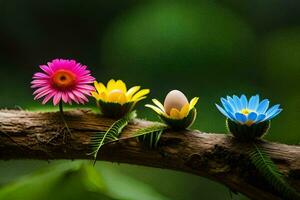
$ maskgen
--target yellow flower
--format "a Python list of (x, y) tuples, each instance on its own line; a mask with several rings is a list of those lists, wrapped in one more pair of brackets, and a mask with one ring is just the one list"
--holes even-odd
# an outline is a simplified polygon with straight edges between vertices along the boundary
[(107, 84), (107, 86), (100, 82), (95, 81), (94, 84), (96, 91), (92, 92), (92, 95), (97, 101), (101, 111), (104, 115), (112, 117), (121, 117), (132, 110), (136, 103), (146, 98), (146, 96), (151, 91), (148, 89), (144, 89), (140, 90), (141, 86), (135, 86), (127, 90), (126, 84), (121, 80), (117, 80), (111, 79)]
[(171, 90), (166, 97), (163, 105), (156, 99), (152, 100), (155, 105), (153, 105), (147, 104), (146, 107), (148, 107), (155, 111), (165, 123), (174, 128), (182, 129), (191, 126), (195, 119), (196, 115), (196, 109), (194, 108), (199, 98), (195, 97), (189, 102), (184, 94), (178, 90)]

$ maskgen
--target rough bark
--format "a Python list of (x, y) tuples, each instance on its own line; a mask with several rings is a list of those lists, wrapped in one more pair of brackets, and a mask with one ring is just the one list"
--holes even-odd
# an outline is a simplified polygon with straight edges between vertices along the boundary
[[(101, 151), (98, 159), (108, 161), (141, 165), (182, 171), (194, 174), (208, 178), (223, 184), (235, 191), (242, 193), (251, 198), (256, 199), (279, 199), (278, 195), (273, 191), (250, 163), (248, 158), (249, 144), (239, 142), (232, 137), (224, 134), (204, 133), (195, 130), (189, 131), (176, 132), (168, 131), (162, 135), (158, 149), (153, 150), (147, 149), (135, 139), (125, 139), (105, 145)], [(0, 110), (0, 159), (4, 160), (15, 159), (39, 159), (43, 160), (60, 159), (91, 159), (87, 154), (92, 150), (89, 147), (90, 141), (90, 137), (100, 131), (105, 131), (113, 123), (112, 119), (104, 118), (88, 110), (76, 110), (65, 112), (66, 119), (71, 130), (73, 137), (67, 134), (60, 119), (59, 113), (50, 112), (46, 113), (9, 110)], [(261, 144), (265, 149), (293, 187), (300, 191), (300, 147), (296, 146), (260, 141)], [(137, 119), (126, 127), (121, 136), (125, 138), (129, 136), (139, 128), (149, 126), (152, 122)]]

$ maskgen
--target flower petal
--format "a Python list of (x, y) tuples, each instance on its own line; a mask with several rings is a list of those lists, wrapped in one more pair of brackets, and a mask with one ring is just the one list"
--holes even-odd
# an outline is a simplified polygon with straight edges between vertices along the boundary
[(125, 83), (121, 80), (117, 80), (115, 85), (116, 89), (119, 89), (125, 93), (127, 92), (127, 88)]
[(160, 103), (162, 102), (160, 102), (156, 99), (152, 99), (152, 102), (159, 108), (164, 112), (165, 112), (164, 106)]
[(255, 123), (259, 123), (260, 122), (265, 121), (265, 119), (266, 115), (264, 114), (259, 114), (256, 119)]
[(221, 98), (221, 101), (223, 106), (227, 112), (235, 112), (235, 108), (228, 102), (229, 101), (224, 98)]
[(109, 92), (117, 88), (115, 87), (116, 85), (116, 83), (114, 79), (112, 79), (108, 81), (110, 82), (107, 83), (107, 92)]
[(99, 83), (96, 81), (94, 81), (94, 85), (98, 93), (107, 92), (107, 90), (103, 83), (99, 82)]
[(256, 110), (257, 106), (258, 108), (259, 102), (259, 95), (254, 95), (256, 96), (252, 96), (249, 101), (248, 108), (250, 110)]
[(271, 113), (268, 115), (267, 116), (265, 120), (270, 120), (277, 116), (282, 110), (283, 109), (277, 109), (275, 110)]
[(278, 104), (275, 105), (268, 109), (266, 113), (265, 113), (267, 117), (281, 106)]
[(52, 92), (49, 94), (43, 99), (42, 104), (46, 104), (55, 94), (55, 92)]
[(243, 114), (237, 112), (236, 114), (235, 112), (235, 117), (237, 121), (243, 124), (247, 121), (247, 117)]
[(190, 111), (193, 107), (194, 108), (197, 103), (199, 99), (199, 97), (195, 97), (190, 101), (189, 105), (189, 109)]
[(254, 122), (255, 121), (257, 117), (257, 113), (256, 112), (252, 112), (248, 114), (247, 119), (249, 121), (253, 121)]
[(217, 104), (215, 104), (217, 108), (223, 115), (232, 120), (234, 120), (234, 118), (232, 118), (232, 117), (227, 114), (229, 113), (225, 111), (222, 107)]
[(268, 99), (264, 99), (264, 100), (260, 102), (259, 106), (257, 108), (257, 112), (260, 113), (265, 113), (269, 106), (269, 100)]
[(153, 110), (158, 114), (160, 115), (164, 113), (159, 109), (159, 108), (155, 106), (150, 104), (146, 104), (145, 106), (152, 109)]
[(182, 119), (180, 113), (176, 108), (172, 108), (170, 111), (170, 115), (169, 115), (171, 119)]
[(91, 92), (92, 96), (93, 97), (97, 100), (100, 100), (101, 99), (99, 94), (96, 92)]
[(40, 67), (46, 74), (51, 75), (53, 74), (53, 72), (52, 68), (46, 65), (41, 65)]
[(180, 113), (180, 117), (182, 118), (186, 117), (189, 113), (189, 112), (191, 109), (190, 108), (190, 104), (188, 103), (186, 104), (181, 108)]
[(243, 93), (243, 96), (242, 94), (240, 98), (242, 109), (246, 109), (248, 104), (248, 102), (246, 97)]
[(150, 93), (150, 90), (148, 89), (144, 89), (142, 90), (141, 90), (138, 92), (132, 97), (131, 101), (135, 101), (141, 97), (142, 97)]
[(62, 95), (62, 94), (63, 93), (60, 92), (56, 93), (56, 94), (53, 99), (53, 103), (55, 106), (60, 102)]
[(229, 105), (230, 105), (233, 110), (233, 112), (235, 112), (239, 111), (236, 105), (235, 104), (234, 100), (232, 100), (234, 99), (229, 96), (227, 96), (227, 101)]
[(238, 110), (242, 110), (242, 108), (243, 110), (242, 105), (239, 98), (237, 97), (239, 96), (233, 95), (233, 99)]
[(64, 103), (68, 103), (69, 99), (69, 97), (67, 93), (63, 92), (62, 95), (62, 99)]
[(127, 99), (130, 101), (132, 97), (140, 88), (140, 86), (133, 86), (135, 87), (131, 87), (126, 93)]
[(148, 97), (145, 96), (141, 97), (135, 100), (135, 104), (136, 103), (142, 100), (147, 98)]

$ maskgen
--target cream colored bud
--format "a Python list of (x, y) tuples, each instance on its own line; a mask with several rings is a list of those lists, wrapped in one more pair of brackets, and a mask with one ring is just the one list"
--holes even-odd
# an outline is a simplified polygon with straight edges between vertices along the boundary
[(186, 97), (181, 91), (177, 90), (171, 90), (167, 95), (164, 101), (164, 106), (165, 112), (169, 115), (172, 108), (174, 108), (180, 111), (182, 107), (188, 103), (188, 101)]

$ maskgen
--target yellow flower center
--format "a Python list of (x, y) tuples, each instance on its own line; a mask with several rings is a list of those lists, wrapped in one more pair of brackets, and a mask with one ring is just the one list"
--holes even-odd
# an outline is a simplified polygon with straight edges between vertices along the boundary
[(108, 94), (108, 99), (107, 97), (108, 102), (111, 102), (123, 104), (127, 102), (127, 99), (125, 94), (122, 90), (118, 89), (113, 89), (115, 90), (111, 90)]
[(58, 89), (68, 89), (74, 87), (76, 83), (76, 75), (72, 72), (68, 70), (60, 69), (62, 70), (57, 70), (52, 77), (52, 83), (53, 87), (54, 87)]
[(241, 109), (241, 113), (247, 115), (252, 112), (250, 111), (252, 110), (247, 109), (243, 109), (242, 111)]

